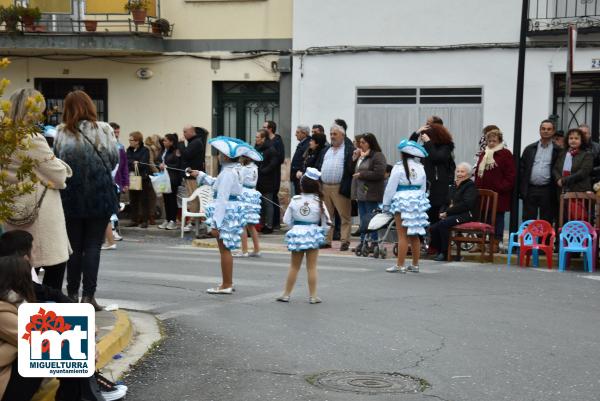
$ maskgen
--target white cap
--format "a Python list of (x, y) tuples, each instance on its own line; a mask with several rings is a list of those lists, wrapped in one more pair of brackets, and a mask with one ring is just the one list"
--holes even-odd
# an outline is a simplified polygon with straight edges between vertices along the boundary
[(306, 169), (306, 173), (305, 171), (304, 176), (308, 178), (316, 181), (320, 180), (321, 176), (321, 174), (319, 170), (315, 168), (311, 167), (309, 167)]

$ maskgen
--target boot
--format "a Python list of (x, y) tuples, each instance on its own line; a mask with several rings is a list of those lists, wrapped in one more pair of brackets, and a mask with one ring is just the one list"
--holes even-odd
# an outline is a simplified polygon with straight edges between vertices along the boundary
[(498, 253), (499, 251), (499, 240), (494, 239), (492, 243), (490, 245), (492, 248), (492, 253)]
[(74, 303), (79, 303), (79, 298), (77, 293), (69, 293), (68, 296)]
[(95, 311), (102, 311), (104, 308), (97, 303), (95, 299), (95, 297), (86, 296), (82, 296), (81, 301), (81, 303), (88, 303), (92, 305), (94, 307)]
[(154, 216), (151, 216), (148, 221), (148, 224), (151, 225), (156, 225), (156, 221)]

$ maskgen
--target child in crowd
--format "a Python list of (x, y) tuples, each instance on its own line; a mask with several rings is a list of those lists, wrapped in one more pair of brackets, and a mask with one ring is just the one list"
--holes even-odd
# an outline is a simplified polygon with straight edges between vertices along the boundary
[(219, 161), (221, 165), (221, 170), (217, 178), (211, 177), (205, 173), (197, 170), (190, 170), (189, 174), (197, 180), (198, 185), (208, 184), (213, 186), (214, 200), (205, 208), (207, 218), (206, 223), (211, 229), (212, 236), (217, 237), (221, 260), (222, 284), (206, 291), (210, 294), (233, 294), (233, 260), (231, 250), (240, 248), (242, 230), (246, 223), (245, 217), (246, 209), (239, 197), (242, 193), (241, 166), (238, 162), (239, 157), (254, 149), (244, 142), (230, 137), (219, 136), (210, 140), (209, 144), (219, 151)]
[[(426, 234), (425, 227), (429, 226), (427, 211), (430, 207), (426, 191), (426, 175), (423, 165), (415, 158), (424, 158), (428, 156), (427, 151), (416, 142), (408, 140), (402, 140), (398, 146), (402, 160), (396, 164), (393, 168), (384, 192), (383, 205), (384, 211), (388, 211), (394, 214), (396, 228), (398, 236), (398, 256), (396, 265), (385, 270), (389, 272), (396, 272), (405, 273), (409, 271), (417, 273), (419, 271), (420, 245), (419, 235), (423, 236)], [(412, 248), (412, 265), (405, 267), (404, 265), (408, 249), (409, 240)]]
[[(261, 194), (255, 189), (258, 178), (258, 167), (250, 157), (246, 156), (241, 156), (240, 161), (242, 166), (241, 175), (243, 190), (241, 199), (246, 209), (245, 214), (245, 219), (247, 224), (242, 233), (241, 240), (242, 252), (232, 256), (236, 257), (260, 257), (260, 247), (258, 235), (255, 225), (260, 222), (261, 202)], [(249, 232), (253, 242), (254, 251), (248, 254), (248, 234)], [(262, 158), (257, 151), (255, 156), (259, 162)]]
[(283, 220), (291, 229), (287, 232), (285, 237), (288, 248), (291, 253), (291, 263), (283, 295), (276, 299), (281, 302), (289, 302), (291, 293), (293, 289), (305, 254), (306, 254), (309, 292), (309, 303), (314, 304), (321, 303), (321, 299), (317, 295), (317, 261), (320, 246), (325, 243), (325, 237), (331, 223), (329, 215), (322, 201), (323, 197), (320, 182), (321, 173), (316, 169), (309, 166), (300, 181), (301, 194), (293, 197), (285, 213)]

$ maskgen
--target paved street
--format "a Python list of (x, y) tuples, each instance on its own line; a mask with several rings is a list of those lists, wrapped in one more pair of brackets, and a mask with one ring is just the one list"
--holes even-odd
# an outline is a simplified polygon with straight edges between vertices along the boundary
[[(436, 264), (424, 261), (421, 274), (390, 274), (383, 271), (391, 262), (343, 255), (320, 257), (319, 293), (324, 302), (318, 305), (307, 304), (306, 270), (302, 270), (290, 305), (273, 301), (284, 285), (290, 254), (269, 253), (258, 259), (235, 260), (234, 279), (237, 291), (233, 296), (205, 295), (205, 289), (219, 282), (218, 252), (187, 247), (182, 240), (153, 238), (138, 242), (120, 242), (118, 250), (102, 253), (98, 297), (105, 303), (117, 302), (121, 307), (153, 312), (164, 322), (167, 338), (159, 350), (138, 364), (126, 381), (130, 389), (127, 400), (401, 400), (596, 400), (600, 398), (600, 276), (587, 276), (580, 272), (559, 273), (538, 269), (524, 269), (466, 263)], [(368, 381), (354, 387), (355, 393), (330, 390), (312, 385), (318, 382), (317, 373), (351, 372), (398, 373), (387, 378), (403, 378), (402, 374), (423, 379), (424, 392), (412, 394), (359, 393), (367, 387), (372, 392), (390, 390), (389, 385)]]

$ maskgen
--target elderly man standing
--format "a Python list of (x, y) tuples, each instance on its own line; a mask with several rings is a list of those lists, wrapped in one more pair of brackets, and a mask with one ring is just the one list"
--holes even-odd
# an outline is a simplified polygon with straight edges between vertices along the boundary
[(310, 139), (310, 128), (307, 126), (299, 125), (296, 130), (295, 135), (298, 142), (295, 152), (291, 161), (290, 174), (290, 181), (293, 185), (295, 194), (301, 194), (299, 182), (302, 175), (302, 171), (304, 163), (304, 155), (308, 148)]
[(540, 134), (540, 140), (529, 145), (525, 148), (521, 157), (520, 170), (521, 183), (519, 188), (520, 192), (520, 196), (523, 200), (523, 221), (533, 219), (538, 219), (538, 210), (539, 212), (539, 218), (551, 223), (555, 220), (556, 200), (556, 187), (551, 172), (559, 153), (559, 149), (552, 141), (554, 135), (555, 129), (554, 123), (550, 120), (545, 120), (541, 122), (539, 130)]
[[(324, 202), (330, 215), (333, 216), (336, 210), (341, 217), (341, 244), (340, 251), (345, 251), (349, 249), (350, 242), (351, 220), (351, 192), (352, 176), (354, 169), (354, 163), (352, 159), (352, 155), (354, 151), (354, 147), (351, 140), (346, 137), (345, 129), (341, 125), (334, 124), (330, 130), (330, 139), (331, 145), (327, 151), (323, 153), (322, 160), (317, 161), (317, 167), (321, 172), (322, 175)], [(326, 244), (322, 247), (330, 248), (333, 234), (333, 230), (329, 230)]]
[[(183, 130), (183, 135), (187, 142), (187, 146), (180, 150), (182, 169), (190, 168), (191, 170), (205, 171), (205, 161), (206, 139), (208, 136), (208, 131), (203, 128), (190, 125), (186, 125)], [(187, 192), (189, 198), (198, 187), (194, 177), (186, 176), (184, 182)], [(196, 198), (194, 201), (188, 204), (188, 210), (191, 212), (199, 212), (199, 202)], [(188, 233), (191, 229), (191, 223), (183, 229)]]
[[(579, 129), (583, 132), (585, 139), (589, 144), (588, 149), (593, 155), (593, 169), (591, 177), (593, 183), (600, 181), (600, 144), (592, 140), (591, 131), (589, 125), (585, 124), (579, 125)], [(565, 144), (568, 138), (565, 138)], [(567, 144), (564, 146), (568, 148)]]

